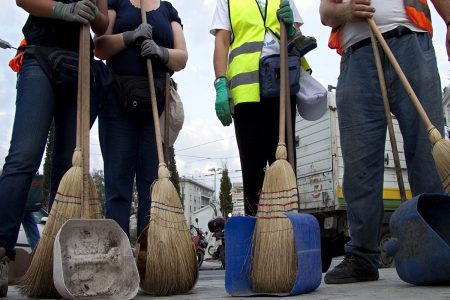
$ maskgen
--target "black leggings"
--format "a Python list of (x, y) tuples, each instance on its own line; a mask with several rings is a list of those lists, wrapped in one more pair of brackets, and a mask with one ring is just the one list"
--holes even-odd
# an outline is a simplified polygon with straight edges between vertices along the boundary
[[(251, 216), (255, 216), (257, 211), (257, 205), (259, 201), (259, 196), (265, 175), (264, 170), (268, 163), (271, 164), (275, 161), (275, 155), (279, 137), (279, 98), (262, 98), (261, 102), (253, 103), (242, 103), (235, 106), (234, 118), (236, 137), (239, 150), (243, 180), (244, 194), (244, 202), (245, 214)], [(295, 118), (296, 112), (295, 97), (291, 97), (292, 129), (293, 140), (295, 141)]]

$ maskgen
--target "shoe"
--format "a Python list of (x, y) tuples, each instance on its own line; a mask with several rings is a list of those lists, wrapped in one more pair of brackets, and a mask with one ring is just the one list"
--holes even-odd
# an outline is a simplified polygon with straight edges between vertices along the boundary
[(288, 50), (289, 54), (294, 55), (301, 57), (317, 47), (317, 42), (315, 38), (310, 36), (305, 36), (298, 32), (289, 42), (288, 46)]
[(4, 248), (0, 248), (0, 298), (6, 297), (7, 296), (8, 286), (8, 270), (9, 258), (6, 256)]
[(379, 274), (378, 269), (368, 269), (356, 260), (351, 254), (347, 254), (342, 262), (338, 265), (332, 270), (326, 273), (324, 280), (326, 284), (340, 284), (353, 283), (365, 281), (375, 281), (379, 279)]

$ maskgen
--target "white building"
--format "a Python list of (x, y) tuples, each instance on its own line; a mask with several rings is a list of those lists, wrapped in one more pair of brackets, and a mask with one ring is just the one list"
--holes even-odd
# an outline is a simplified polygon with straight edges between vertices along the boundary
[(214, 191), (210, 188), (195, 181), (187, 178), (180, 178), (179, 185), (180, 183), (180, 190), (181, 196), (183, 200), (186, 220), (187, 220), (189, 224), (195, 224), (195, 217), (192, 221), (192, 213), (200, 209), (209, 205), (213, 198)]
[(243, 184), (239, 182), (240, 183), (233, 183), (232, 186), (232, 192), (231, 190), (232, 196), (233, 210), (232, 215), (235, 216), (245, 216), (244, 205)]

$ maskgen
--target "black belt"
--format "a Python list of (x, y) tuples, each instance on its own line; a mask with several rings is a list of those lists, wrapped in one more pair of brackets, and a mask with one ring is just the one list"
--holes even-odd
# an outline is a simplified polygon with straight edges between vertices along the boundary
[[(385, 40), (396, 37), (400, 37), (404, 35), (410, 34), (414, 32), (408, 28), (403, 26), (399, 26), (399, 27), (383, 33), (382, 34)], [(353, 52), (360, 48), (361, 48), (370, 44), (371, 44), (371, 38), (367, 38), (362, 40), (355, 43), (349, 47), (352, 51)]]

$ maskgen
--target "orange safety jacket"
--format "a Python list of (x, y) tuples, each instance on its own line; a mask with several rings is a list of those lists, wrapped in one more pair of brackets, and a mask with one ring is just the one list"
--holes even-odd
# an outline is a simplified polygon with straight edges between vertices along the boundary
[[(433, 34), (433, 29), (431, 19), (431, 15), (427, 0), (404, 0), (405, 7), (406, 13), (410, 21), (422, 30), (426, 30), (432, 38)], [(341, 42), (343, 31), (343, 25), (332, 29), (329, 40), (328, 46), (332, 49), (336, 49), (338, 54), (342, 55), (343, 51), (343, 46)], [(337, 3), (342, 3), (344, 0), (333, 0)]]
[(19, 72), (22, 66), (24, 56), (25, 48), (27, 44), (26, 40), (24, 39), (23, 39), (20, 44), (17, 50), (16, 56), (9, 61), (9, 65), (11, 69), (15, 72)]

